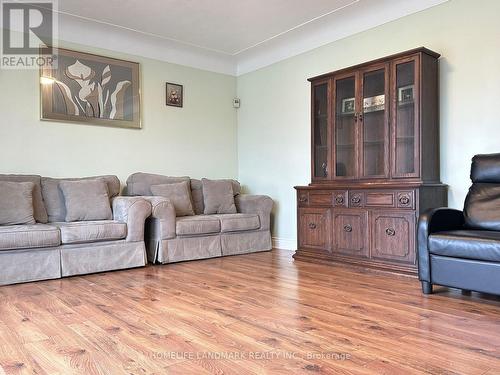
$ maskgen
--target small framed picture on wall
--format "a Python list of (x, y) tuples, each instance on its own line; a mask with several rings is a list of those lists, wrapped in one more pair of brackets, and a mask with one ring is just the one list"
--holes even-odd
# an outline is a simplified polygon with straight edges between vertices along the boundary
[(166, 105), (169, 106), (179, 107), (183, 107), (183, 86), (179, 84), (171, 83), (167, 82), (166, 85)]

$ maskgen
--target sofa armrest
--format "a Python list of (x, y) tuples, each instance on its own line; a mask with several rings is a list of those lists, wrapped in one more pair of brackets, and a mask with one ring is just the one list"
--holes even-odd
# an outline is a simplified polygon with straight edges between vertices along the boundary
[(151, 215), (151, 204), (146, 200), (140, 197), (127, 197), (119, 196), (112, 199), (113, 219), (127, 224), (127, 233), (126, 242), (135, 242), (144, 241), (144, 231), (146, 218)]
[(431, 282), (430, 275), (430, 261), (428, 245), (428, 238), (430, 234), (442, 231), (455, 230), (463, 228), (464, 222), (464, 216), (462, 211), (449, 208), (433, 208), (421, 214), (419, 219), (417, 240), (418, 244), (418, 257), (419, 279), (422, 281)]
[(238, 213), (243, 213), (258, 214), (260, 219), (261, 226), (260, 230), (270, 230), (270, 225), (271, 213), (273, 206), (274, 202), (270, 197), (262, 195), (251, 195), (243, 194), (235, 196), (235, 202), (237, 209)]
[(151, 205), (152, 209), (151, 215), (148, 221), (148, 226), (147, 231), (149, 239), (159, 240), (166, 239), (170, 239), (176, 237), (176, 215), (175, 208), (171, 200), (165, 197), (157, 196), (143, 196), (142, 198), (146, 199)]

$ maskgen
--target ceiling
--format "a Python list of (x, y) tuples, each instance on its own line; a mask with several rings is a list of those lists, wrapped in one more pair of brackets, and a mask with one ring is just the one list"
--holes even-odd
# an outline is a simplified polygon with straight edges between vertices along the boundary
[(360, 0), (150, 0), (146, 1), (128, 0), (63, 0), (58, 2), (60, 12), (126, 28), (230, 55), (237, 54), (278, 35), (325, 15), (333, 12)]
[(162, 60), (237, 76), (351, 35), (448, 1), (443, 0), (144, 0), (58, 0), (59, 38), (66, 41), (94, 46)]

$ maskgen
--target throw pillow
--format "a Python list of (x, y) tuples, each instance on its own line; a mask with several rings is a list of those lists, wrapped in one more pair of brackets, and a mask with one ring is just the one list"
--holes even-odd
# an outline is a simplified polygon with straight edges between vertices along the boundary
[(204, 214), (225, 214), (238, 213), (235, 204), (232, 184), (230, 180), (211, 180), (203, 178), (202, 180), (204, 207)]
[(112, 220), (112, 215), (106, 182), (102, 179), (94, 180), (60, 181), (59, 187), (63, 194), (65, 202), (66, 213), (65, 222), (101, 220)]
[(34, 183), (30, 182), (12, 182), (0, 181), (0, 225), (34, 224), (35, 224), (33, 201), (33, 197)]
[(195, 214), (194, 211), (191, 196), (190, 185), (190, 181), (184, 181), (182, 182), (175, 183), (156, 185), (152, 185), (151, 188), (153, 195), (158, 196), (162, 196), (170, 199), (175, 208), (176, 216), (192, 216)]
[(0, 174), (0, 181), (13, 182), (31, 182), (34, 184), (33, 195), (33, 199), (34, 217), (36, 222), (43, 223), (48, 223), (48, 216), (42, 195), (41, 186), (41, 177), (36, 175), (24, 175), (4, 174)]

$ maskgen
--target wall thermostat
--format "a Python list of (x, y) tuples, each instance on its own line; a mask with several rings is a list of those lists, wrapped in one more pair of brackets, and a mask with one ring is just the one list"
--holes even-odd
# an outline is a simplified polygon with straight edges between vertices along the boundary
[(239, 108), (240, 106), (240, 99), (238, 98), (234, 98), (233, 101), (233, 107), (235, 108)]

